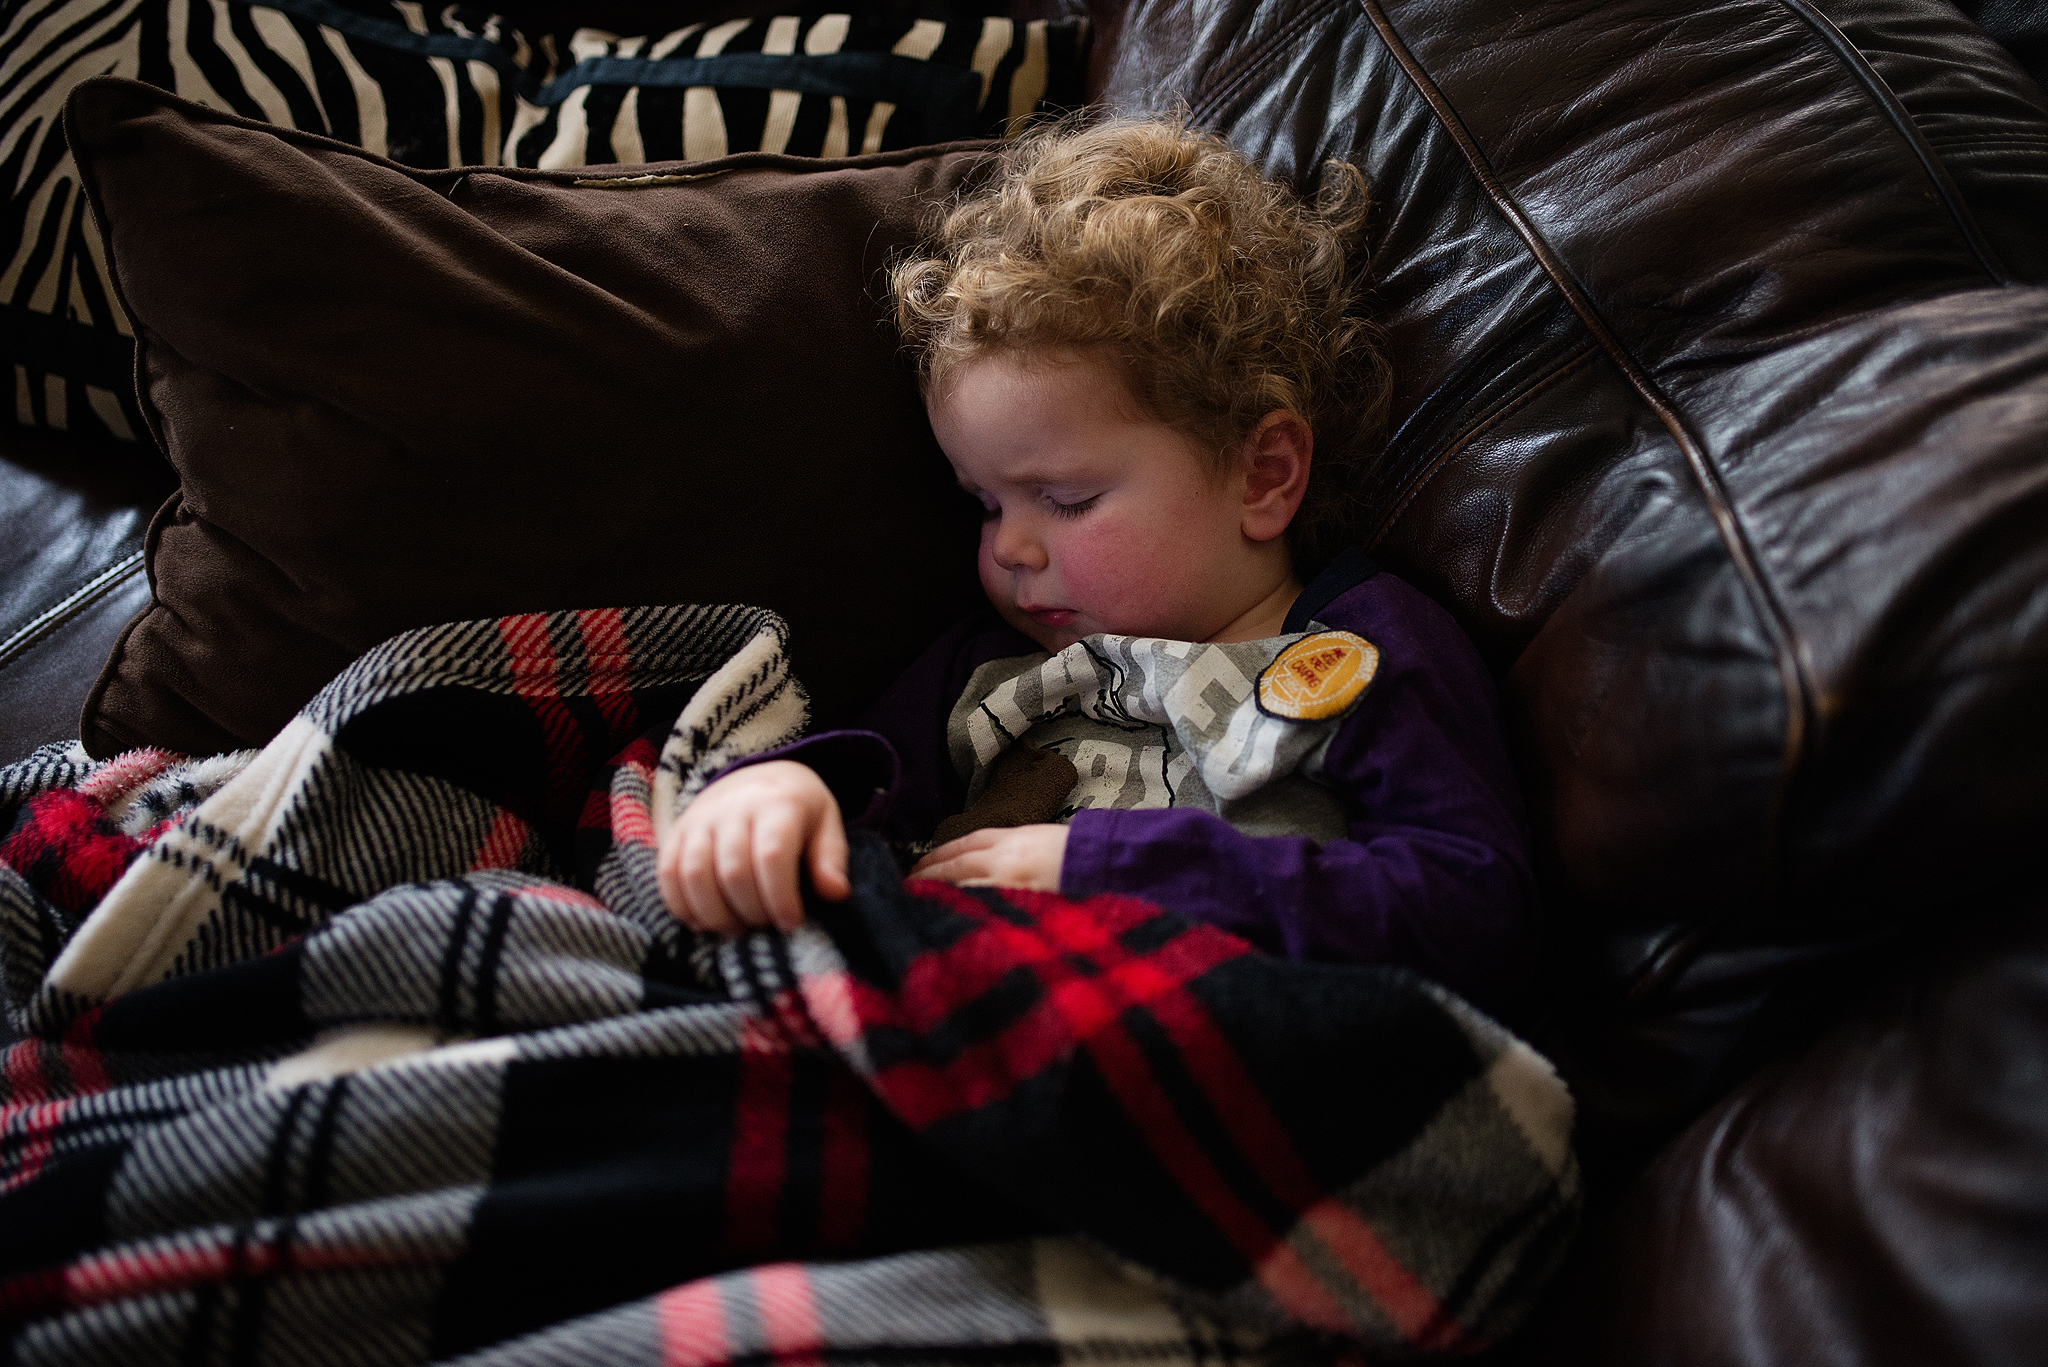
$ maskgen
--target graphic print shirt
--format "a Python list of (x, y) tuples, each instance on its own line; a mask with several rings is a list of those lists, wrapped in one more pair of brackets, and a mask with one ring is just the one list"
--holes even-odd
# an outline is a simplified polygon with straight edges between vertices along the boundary
[[(1211, 812), (1248, 836), (1303, 835), (1324, 842), (1345, 835), (1345, 811), (1338, 792), (1320, 781), (1326, 749), (1348, 711), (1369, 687), (1378, 651), (1361, 637), (1311, 622), (1308, 633), (1221, 645), (1097, 634), (1062, 650), (989, 661), (974, 672), (948, 720), (948, 746), (954, 769), (966, 782), (968, 810), (973, 810), (1012, 745), (1027, 745), (1064, 756), (1077, 772), (1064, 802), (1048, 819), (1065, 820), (1083, 810), (1189, 808)], [(1270, 682), (1311, 675), (1319, 660), (1333, 664), (1343, 680), (1326, 707), (1304, 706)]]

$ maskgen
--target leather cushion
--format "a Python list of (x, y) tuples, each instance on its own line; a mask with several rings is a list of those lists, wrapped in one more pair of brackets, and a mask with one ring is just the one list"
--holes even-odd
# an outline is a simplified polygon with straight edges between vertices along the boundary
[(2000, 908), (2009, 925), (1897, 966), (1904, 977), (1802, 1056), (1758, 1075), (1694, 1123), (1637, 1181), (1530, 1346), (1532, 1361), (1608, 1365), (1655, 1363), (1676, 1367), (1803, 1367), (1822, 1362), (1887, 1367), (1933, 1363), (2026, 1364), (2040, 1361), (2048, 1267), (2048, 1164), (2048, 1093), (2041, 1062), (2048, 1053), (2048, 913), (2035, 904)]
[(156, 598), (128, 629), (87, 702), (82, 739), (99, 756), (143, 742), (194, 753), (260, 744), (354, 655), (407, 626), (533, 610), (662, 602), (752, 602), (780, 611), (793, 627), (795, 662), (827, 719), (855, 710), (974, 597), (974, 511), (957, 495), (883, 311), (878, 271), (982, 159), (969, 144), (828, 163), (760, 154), (626, 171), (411, 170), (328, 140), (214, 113), (137, 83), (102, 79), (75, 92), (67, 124), (138, 340), (143, 411), (182, 484), (150, 528), (147, 548)]
[(2048, 617), (2038, 609), (2048, 569), (2048, 290), (2048, 103), (2012, 60), (1941, 0), (1844, 0), (1823, 12), (1799, 0), (1619, 0), (1508, 8), (1478, 0), (1309, 0), (1286, 4), (1141, 0), (1124, 12), (1104, 96), (1126, 110), (1187, 104), (1277, 174), (1305, 183), (1328, 156), (1359, 163), (1380, 197), (1371, 271), (1399, 386), (1366, 549), (1452, 608), (1503, 677), (1555, 919), (1575, 938), (1572, 1007), (1599, 1000), (1589, 1032), (1611, 1046), (1617, 1018), (1641, 1030), (1638, 1061), (1615, 1091), (1639, 1129), (1673, 1123), (1724, 1085), (1746, 1023), (1785, 965), (1856, 947), (1890, 929), (1935, 927), (1997, 888), (2039, 881), (2033, 846), (2048, 812), (2039, 756), (2048, 752)]

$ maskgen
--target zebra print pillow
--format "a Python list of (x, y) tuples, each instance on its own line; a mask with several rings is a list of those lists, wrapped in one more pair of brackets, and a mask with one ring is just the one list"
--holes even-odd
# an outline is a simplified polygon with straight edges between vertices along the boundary
[(832, 13), (698, 23), (662, 36), (624, 38), (584, 29), (569, 39), (573, 66), (520, 109), (509, 137), (507, 163), (553, 169), (576, 165), (708, 158), (749, 150), (832, 157), (901, 149), (969, 137), (1004, 135), (1043, 109), (1078, 104), (1082, 87), (1083, 20), (1017, 24), (999, 16), (949, 24)]
[(503, 164), (545, 167), (710, 157), (751, 150), (832, 157), (1005, 132), (1039, 111), (1079, 103), (1086, 30), (1083, 21), (901, 20), (837, 13), (703, 22), (655, 36), (525, 34), (484, 8), (406, 0), (268, 0), (32, 0), (8, 5), (0, 45), (0, 178), (10, 192), (0, 238), (0, 353), (12, 369), (15, 422), (147, 440), (134, 394), (131, 326), (108, 289), (103, 247), (91, 225), (60, 123), (65, 98), (74, 85), (101, 73), (138, 79), (215, 109), (333, 137), (417, 168)]

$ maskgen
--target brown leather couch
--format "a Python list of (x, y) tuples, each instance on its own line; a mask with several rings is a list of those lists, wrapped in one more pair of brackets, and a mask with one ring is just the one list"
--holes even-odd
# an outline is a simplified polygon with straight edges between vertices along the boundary
[[(1501, 1356), (1522, 1363), (2032, 1363), (2048, 1340), (2048, 919), (2041, 853), (2048, 815), (2048, 159), (2048, 15), (2003, 2), (1966, 16), (1944, 0), (1575, 0), (1136, 0), (1097, 6), (1092, 85), (1112, 108), (1186, 107), (1278, 174), (1305, 182), (1326, 157), (1354, 159), (1378, 187), (1373, 264), (1378, 311), (1401, 378), (1392, 437), (1360, 514), (1364, 545), (1457, 612), (1501, 677), (1540, 840), (1554, 947), (1543, 996), (1517, 1022), (1557, 1059), (1578, 1093), (1595, 1216), (1541, 1319)], [(76, 461), (64, 433), (0, 432), (0, 761), (77, 732), (77, 709), (123, 621), (147, 600), (143, 530), (175, 478), (150, 450)]]

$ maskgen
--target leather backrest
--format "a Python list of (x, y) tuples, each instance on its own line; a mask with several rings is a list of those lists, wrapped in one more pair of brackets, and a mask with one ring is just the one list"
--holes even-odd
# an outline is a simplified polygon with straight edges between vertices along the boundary
[(1371, 275), (1401, 388), (1363, 539), (1371, 553), (1452, 607), (1504, 678), (1554, 909), (1617, 1011), (1656, 1038), (1632, 1054), (1629, 1107), (1666, 1122), (1715, 1090), (1751, 1011), (1786, 968), (1955, 915), (1977, 889), (2036, 880), (2048, 728), (2037, 705), (2048, 647), (2042, 589), (2048, 556), (2048, 290), (2048, 109), (2034, 83), (1943, 0), (1850, 0), (1823, 14), (1803, 0), (1623, 0), (1508, 7), (1471, 0), (1296, 0), (1275, 4), (1141, 2), (1105, 20), (1104, 98), (1126, 111), (1185, 105), (1277, 174), (1305, 184), (1329, 156), (1360, 164), (1380, 196)]

